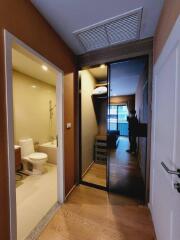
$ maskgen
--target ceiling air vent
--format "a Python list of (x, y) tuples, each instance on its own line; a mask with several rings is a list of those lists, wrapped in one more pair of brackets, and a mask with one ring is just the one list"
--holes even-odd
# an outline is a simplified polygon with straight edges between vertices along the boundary
[(125, 14), (121, 15), (115, 17), (96, 24), (94, 25), (89, 26), (83, 29), (76, 31), (73, 33), (80, 42), (82, 45), (85, 51), (88, 52), (97, 49), (103, 48), (117, 44), (135, 40), (139, 39), (142, 12), (142, 8), (141, 8), (134, 10)]

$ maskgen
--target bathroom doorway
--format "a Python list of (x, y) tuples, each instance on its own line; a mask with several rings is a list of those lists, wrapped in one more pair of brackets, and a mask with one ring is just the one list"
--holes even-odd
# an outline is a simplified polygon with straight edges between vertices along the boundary
[(12, 240), (22, 240), (37, 237), (39, 233), (47, 223), (64, 200), (64, 171), (63, 146), (63, 72), (25, 44), (6, 31), (5, 32), (5, 39), (6, 81), (7, 87), (6, 93), (7, 99), (8, 139), (8, 150), (9, 156), (8, 160), (9, 170), (10, 195), (11, 237)]

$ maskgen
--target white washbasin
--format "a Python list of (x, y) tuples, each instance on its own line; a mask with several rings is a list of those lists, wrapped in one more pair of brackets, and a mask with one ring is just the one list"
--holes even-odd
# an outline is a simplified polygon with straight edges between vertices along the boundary
[(17, 149), (21, 147), (18, 145), (14, 145), (14, 149)]

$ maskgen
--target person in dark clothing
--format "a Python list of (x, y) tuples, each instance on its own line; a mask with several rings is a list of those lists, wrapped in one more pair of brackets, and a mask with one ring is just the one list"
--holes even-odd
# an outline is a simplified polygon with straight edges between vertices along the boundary
[(136, 138), (137, 136), (138, 124), (138, 120), (136, 115), (136, 111), (134, 109), (130, 111), (130, 115), (127, 117), (128, 125), (129, 136), (130, 148), (130, 149), (126, 151), (133, 154), (137, 153), (136, 152), (137, 148)]

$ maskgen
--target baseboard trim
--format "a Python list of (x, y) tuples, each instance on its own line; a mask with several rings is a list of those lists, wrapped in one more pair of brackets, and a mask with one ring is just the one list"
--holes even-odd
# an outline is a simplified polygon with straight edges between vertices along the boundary
[(60, 209), (61, 205), (57, 202), (42, 219), (39, 223), (31, 232), (25, 240), (37, 240), (40, 235), (42, 232), (46, 227), (50, 221), (54, 216), (59, 209)]
[(154, 240), (157, 240), (155, 229), (154, 223), (152, 215), (152, 206), (150, 202), (149, 201), (148, 205), (147, 205), (150, 212), (152, 222), (154, 230)]

